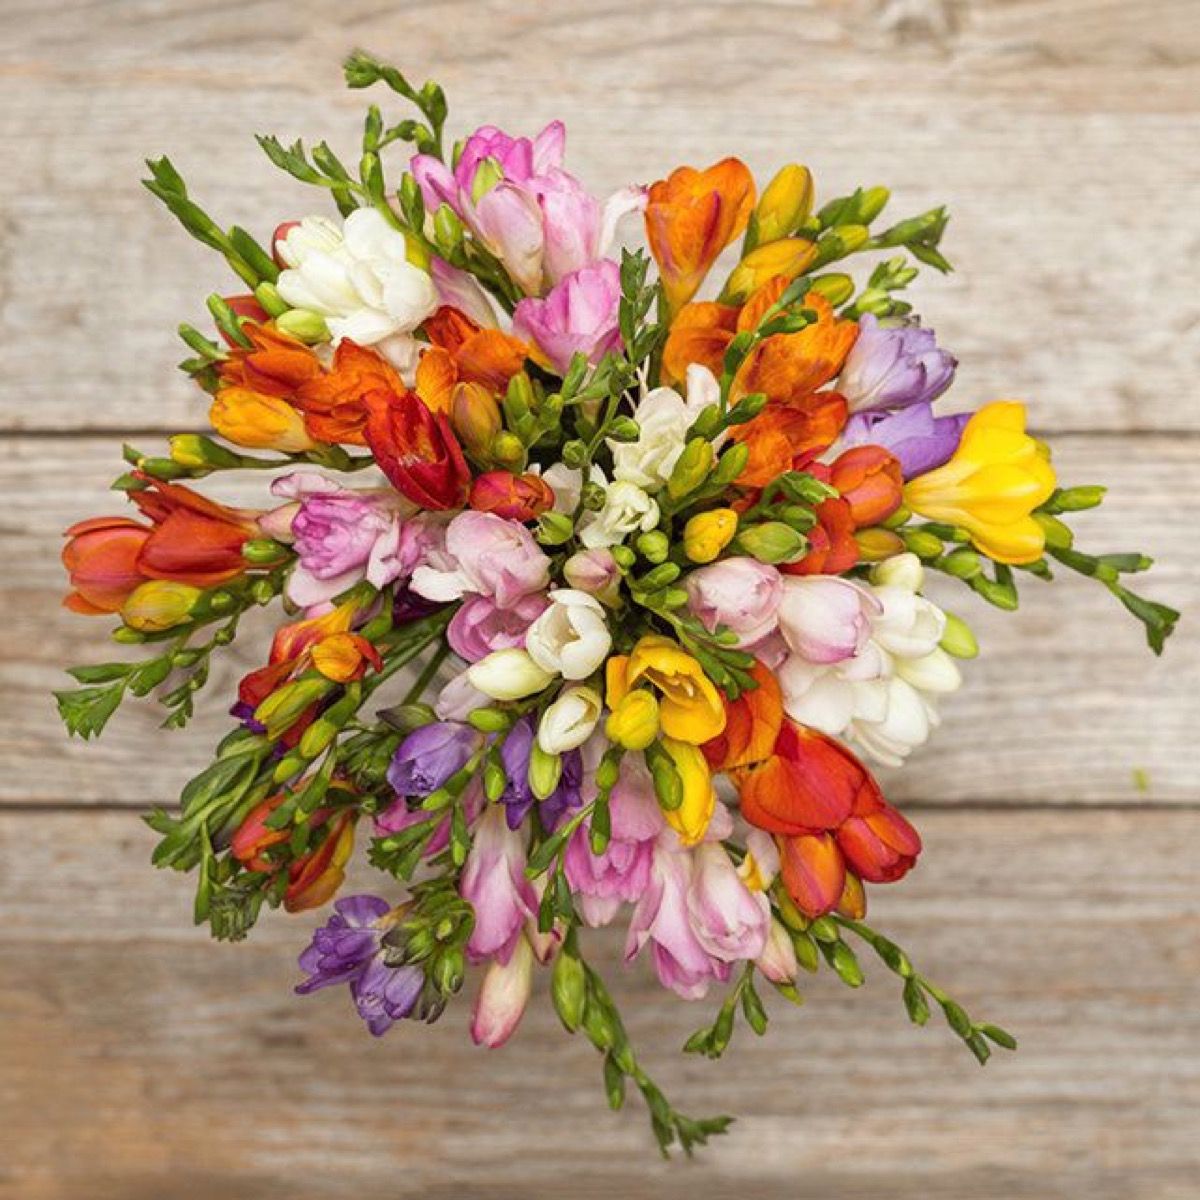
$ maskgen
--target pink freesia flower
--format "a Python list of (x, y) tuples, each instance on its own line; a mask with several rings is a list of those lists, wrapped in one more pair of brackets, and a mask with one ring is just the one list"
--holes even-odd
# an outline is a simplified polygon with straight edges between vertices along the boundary
[(510, 608), (502, 608), (490, 596), (476, 595), (465, 599), (448, 626), (446, 633), (447, 640), (454, 653), (468, 662), (475, 663), (496, 650), (524, 647), (527, 631), (532, 623), (547, 607), (548, 601), (544, 595), (535, 593), (520, 598)]
[(688, 909), (688, 894), (693, 874), (693, 852), (680, 848), (678, 840), (661, 837), (656, 844), (649, 884), (635, 908), (627, 936), (625, 958), (630, 962), (648, 942), (659, 981), (685, 999), (698, 999), (704, 996), (713, 980), (724, 982), (730, 977), (730, 963), (710, 954), (705, 948), (692, 925)]
[(488, 596), (501, 608), (511, 608), (524, 597), (544, 590), (549, 582), (549, 560), (524, 524), (487, 513), (465, 511), (453, 518), (446, 530), (444, 553), (437, 561), (419, 566), (412, 576), (412, 589), (426, 599), (441, 602), (455, 600), (469, 594)]
[(364, 578), (379, 588), (411, 573), (425, 552), (418, 526), (406, 536), (402, 514), (410, 508), (397, 493), (383, 490), (361, 491), (346, 488), (314, 471), (294, 472), (273, 482), (272, 493), (291, 502), (268, 517), (267, 530), (271, 535), (292, 542), (299, 558), (288, 580), (285, 593), (292, 602), (305, 608), (327, 604), (334, 597)]
[(749, 557), (740, 556), (725, 559), (691, 572), (687, 577), (687, 590), (691, 612), (711, 631), (722, 625), (737, 633), (740, 646), (751, 646), (761, 641), (775, 629), (783, 590), (782, 576), (776, 568)]
[(574, 354), (581, 353), (592, 363), (598, 362), (605, 354), (619, 346), (618, 309), (620, 297), (619, 267), (614, 260), (604, 259), (592, 265), (583, 267), (560, 280), (543, 299), (527, 298), (517, 304), (513, 317), (513, 330), (517, 336), (538, 346), (556, 370), (565, 372)]
[(770, 919), (770, 904), (763, 891), (751, 891), (742, 880), (724, 847), (708, 841), (693, 850), (693, 871), (687, 894), (687, 912), (698, 941), (707, 953), (724, 962), (757, 959), (765, 949)]
[(572, 835), (563, 858), (568, 883), (577, 898), (585, 922), (592, 927), (599, 927), (611, 921), (622, 903), (639, 901), (649, 884), (655, 841), (665, 825), (649, 773), (640, 757), (628, 756), (622, 761), (620, 776), (610, 795), (611, 834), (608, 845), (602, 854), (593, 856), (589, 842), (589, 828), (582, 826)]
[(507, 961), (493, 960), (485, 972), (476, 1001), (471, 1024), (471, 1036), (475, 1043), (490, 1048), (497, 1048), (505, 1043), (516, 1029), (526, 1008), (532, 989), (534, 953), (529, 941), (520, 934)]
[(430, 262), (430, 273), (434, 281), (440, 303), (455, 308), (484, 328), (495, 327), (497, 323), (495, 310), (487, 294), (471, 274), (455, 267), (438, 257), (433, 257)]
[(525, 293), (538, 296), (566, 276), (599, 259), (611, 244), (619, 217), (645, 207), (645, 189), (631, 187), (617, 193), (603, 206), (571, 175), (561, 168), (566, 133), (561, 122), (551, 122), (533, 139), (515, 138), (492, 126), (482, 127), (468, 138), (453, 169), (430, 155), (416, 155), (410, 164), (429, 212), (446, 203), (503, 264)]
[(522, 834), (508, 828), (503, 804), (489, 804), (474, 829), (474, 839), (463, 869), (460, 886), (461, 895), (474, 907), (476, 922), (466, 949), (474, 962), (491, 956), (503, 964), (508, 962), (517, 944), (525, 920), (534, 915), (538, 899), (525, 875), (526, 855)]
[(832, 664), (852, 658), (862, 650), (871, 636), (872, 616), (881, 612), (882, 606), (868, 589), (851, 580), (833, 576), (797, 576), (787, 578), (783, 584), (783, 595), (778, 612), (780, 630), (790, 650), (804, 660), (814, 664)]

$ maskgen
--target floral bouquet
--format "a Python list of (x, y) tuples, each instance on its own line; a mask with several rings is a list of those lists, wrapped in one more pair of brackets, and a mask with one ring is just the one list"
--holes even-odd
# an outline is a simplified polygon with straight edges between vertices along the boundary
[[(659, 1146), (690, 1150), (729, 1122), (677, 1112), (637, 1059), (606, 983), (585, 955), (586, 931), (620, 921), (627, 961), (648, 958), (662, 985), (690, 1001), (724, 989), (715, 1017), (683, 1050), (719, 1057), (739, 1020), (764, 1033), (766, 989), (798, 1003), (800, 973), (830, 968), (851, 988), (864, 980), (854, 946), (869, 948), (899, 980), (909, 1018), (922, 1025), (936, 1008), (981, 1063), (1013, 1037), (972, 1017), (865, 920), (866, 886), (901, 880), (922, 851), (917, 830), (886, 800), (862, 758), (896, 767), (928, 738), (977, 643), (966, 623), (922, 594), (932, 571), (1011, 611), (1021, 575), (1049, 581), (1056, 566), (1097, 579), (1142, 623), (1158, 652), (1179, 614), (1129, 591), (1123, 577), (1151, 565), (1141, 553), (1091, 555), (1075, 548), (1066, 516), (1101, 503), (1103, 487), (1059, 487), (1048, 448), (1026, 432), (1022, 403), (990, 402), (971, 415), (936, 413), (957, 365), (901, 297), (922, 264), (945, 272), (943, 208), (876, 228), (890, 193), (876, 186), (816, 206), (810, 172), (789, 164), (761, 191), (736, 157), (620, 191), (602, 204), (563, 168), (564, 128), (555, 121), (530, 140), (487, 125), (446, 151), (444, 92), (359, 53), (344, 68), (351, 88), (383, 83), (418, 111), (392, 125), (371, 105), (355, 171), (326, 146), (258, 139), (276, 166), (329, 195), (338, 214), (283, 221), (264, 245), (241, 227), (223, 228), (198, 206), (168, 159), (152, 160), (146, 185), (194, 237), (221, 254), (246, 290), (207, 298), (216, 337), (184, 324), (185, 372), (208, 397), (215, 437), (178, 433), (162, 457), (125, 447), (129, 470), (116, 481), (138, 515), (91, 518), (66, 531), (71, 610), (120, 618), (113, 639), (151, 656), (72, 669), (78, 688), (57, 695), (69, 731), (95, 736), (126, 697), (157, 694), (170, 728), (186, 724), (215, 652), (233, 641), (247, 611), (278, 602), (282, 613), (266, 663), (240, 680), (230, 730), (174, 810), (152, 812), (156, 866), (197, 873), (195, 917), (221, 939), (243, 938), (266, 906), (301, 912), (336, 896), (358, 839), (387, 894), (341, 897), (300, 958), (300, 993), (344, 985), (373, 1035), (404, 1019), (432, 1021), (481, 967), (470, 1030), (477, 1044), (501, 1046), (516, 1028), (542, 965), (560, 1021), (600, 1051), (608, 1103), (619, 1108), (630, 1082), (645, 1100)], [(182, 482), (241, 471), (276, 471), (263, 508), (228, 508)], [(715, 299), (695, 299), (718, 256), (741, 241)], [(611, 249), (622, 220), (641, 222), (649, 252)], [(416, 150), (398, 179), (385, 176), (381, 154), (398, 141)], [(854, 255), (879, 253), (864, 287), (836, 267)]]

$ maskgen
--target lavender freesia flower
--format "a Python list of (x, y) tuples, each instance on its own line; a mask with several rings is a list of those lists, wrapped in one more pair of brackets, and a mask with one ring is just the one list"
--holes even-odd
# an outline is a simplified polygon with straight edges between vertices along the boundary
[(428, 724), (413, 731), (400, 744), (387, 771), (387, 778), (397, 795), (403, 797), (424, 797), (440, 788), (450, 777), (463, 768), (479, 745), (481, 735), (469, 725), (447, 721)]
[(294, 989), (298, 994), (307, 994), (326, 987), (347, 983), (358, 1012), (374, 1036), (381, 1036), (395, 1021), (410, 1016), (424, 984), (424, 974), (418, 966), (391, 967), (384, 961), (381, 941), (391, 909), (381, 897), (359, 895), (336, 901), (334, 914), (325, 925), (315, 931), (312, 941), (299, 958), (299, 965), (309, 976)]
[[(512, 726), (501, 746), (500, 756), (508, 783), (500, 798), (506, 809), (506, 821), (511, 831), (518, 828), (536, 801), (529, 783), (529, 762), (535, 735), (532, 718), (524, 717)], [(554, 829), (565, 814), (578, 806), (581, 800), (584, 772), (581, 752), (577, 749), (562, 754), (562, 772), (557, 789), (541, 804), (540, 813), (543, 826)]]
[(859, 321), (859, 334), (839, 376), (838, 391), (846, 397), (851, 413), (897, 408), (934, 400), (951, 385), (958, 360), (937, 347), (933, 331), (915, 324), (882, 325), (873, 314), (864, 314)]
[(882, 446), (894, 455), (900, 463), (904, 479), (910, 479), (939, 467), (949, 460), (958, 446), (964, 426), (970, 418), (970, 413), (934, 417), (931, 402), (923, 402), (888, 413), (864, 412), (853, 415), (842, 430), (842, 447), (867, 444)]

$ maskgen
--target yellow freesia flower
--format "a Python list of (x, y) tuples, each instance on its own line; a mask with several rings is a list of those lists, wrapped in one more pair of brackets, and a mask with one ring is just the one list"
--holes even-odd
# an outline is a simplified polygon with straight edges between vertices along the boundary
[(1016, 564), (1032, 562), (1044, 553), (1044, 530), (1030, 514), (1048, 498), (1056, 486), (1056, 474), (1043, 447), (1025, 432), (1025, 406), (1019, 402), (1001, 401), (985, 405), (966, 424), (959, 446), (950, 460), (943, 466), (914, 479), (904, 488), (904, 504), (925, 517), (967, 528), (976, 547), (997, 562)]
[(685, 526), (683, 538), (685, 554), (692, 562), (703, 563), (712, 562), (733, 538), (737, 532), (738, 516), (734, 510), (727, 508), (719, 508), (697, 514), (689, 519)]
[(260, 449), (273, 449), (295, 454), (310, 449), (317, 444), (306, 430), (302, 414), (284, 399), (237, 386), (229, 386), (218, 390), (210, 409), (210, 421), (217, 432), (236, 445)]
[(188, 584), (162, 580), (151, 580), (136, 587), (125, 601), (120, 611), (125, 625), (142, 632), (161, 632), (186, 623), (204, 594), (201, 589)]
[(663, 815), (685, 846), (697, 845), (703, 838), (715, 812), (716, 794), (709, 768), (703, 754), (695, 745), (665, 737), (660, 743), (673, 762), (683, 785), (683, 800), (677, 809), (664, 811)]
[(626, 694), (611, 712), (606, 722), (605, 731), (610, 741), (628, 750), (640, 751), (646, 749), (657, 737), (659, 729), (659, 707), (657, 699), (649, 689), (639, 688)]
[(668, 737), (694, 745), (699, 745), (722, 733), (726, 719), (724, 703), (717, 689), (704, 673), (699, 663), (668, 638), (658, 635), (647, 635), (640, 639), (629, 656), (614, 656), (606, 663), (607, 705), (615, 711), (630, 690), (641, 681), (649, 682), (660, 692), (659, 717), (662, 731)]

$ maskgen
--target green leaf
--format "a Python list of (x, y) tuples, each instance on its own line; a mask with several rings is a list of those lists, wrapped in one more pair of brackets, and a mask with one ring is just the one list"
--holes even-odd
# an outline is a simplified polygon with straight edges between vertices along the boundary
[(121, 703), (126, 691), (125, 682), (121, 681), (112, 684), (86, 687), (71, 691), (54, 692), (59, 713), (70, 734), (81, 737), (86, 740), (100, 734)]

